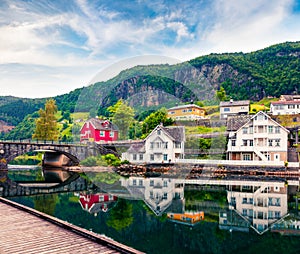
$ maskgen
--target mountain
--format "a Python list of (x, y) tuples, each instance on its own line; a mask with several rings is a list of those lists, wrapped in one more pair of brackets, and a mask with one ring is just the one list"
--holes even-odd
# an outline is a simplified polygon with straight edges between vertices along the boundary
[[(72, 112), (76, 111), (97, 112), (106, 115), (106, 108), (121, 98), (128, 100), (130, 104), (141, 110), (150, 110), (157, 107), (174, 105), (179, 102), (200, 101), (208, 102), (213, 100), (216, 92), (223, 85), (228, 96), (236, 100), (241, 99), (248, 99), (256, 101), (268, 96), (278, 97), (282, 94), (299, 93), (300, 81), (300, 42), (288, 42), (274, 45), (264, 49), (249, 53), (235, 53), (213, 54), (199, 57), (186, 62), (174, 65), (159, 65), (139, 66), (125, 70), (111, 80), (96, 83), (84, 88), (75, 90), (67, 94), (55, 97), (59, 110)], [(43, 107), (46, 99), (30, 99), (11, 97), (0, 97), (0, 119), (10, 125), (17, 125), (28, 115)]]

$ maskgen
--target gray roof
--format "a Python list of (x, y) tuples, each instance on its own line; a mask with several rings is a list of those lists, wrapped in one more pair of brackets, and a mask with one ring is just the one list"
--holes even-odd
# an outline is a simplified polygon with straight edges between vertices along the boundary
[(118, 127), (114, 124), (107, 120), (104, 120), (96, 118), (92, 118), (87, 121), (91, 123), (92, 123), (94, 127), (98, 130), (118, 130)]
[(250, 115), (237, 115), (235, 116), (228, 116), (227, 121), (227, 131), (236, 131), (240, 128), (250, 120), (252, 116)]
[(167, 133), (176, 141), (180, 142), (185, 141), (185, 131), (184, 126), (171, 126), (165, 127), (161, 126), (162, 130), (163, 130)]
[(145, 151), (145, 142), (144, 140), (138, 143), (131, 144), (130, 148), (126, 151), (129, 153), (144, 153)]
[(281, 98), (279, 98), (287, 101), (291, 101), (300, 99), (300, 95), (281, 95)]
[(220, 107), (229, 106), (246, 106), (244, 105), (249, 106), (250, 104), (250, 100), (246, 100), (236, 101), (230, 100), (232, 101), (221, 101), (220, 103)]

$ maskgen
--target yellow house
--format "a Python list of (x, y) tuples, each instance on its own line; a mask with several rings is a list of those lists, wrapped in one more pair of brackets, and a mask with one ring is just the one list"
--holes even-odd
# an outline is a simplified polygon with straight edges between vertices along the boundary
[(189, 104), (187, 105), (182, 105), (173, 107), (169, 109), (168, 110), (168, 117), (172, 118), (175, 120), (193, 120), (202, 119), (205, 117), (206, 113), (205, 109), (198, 106), (194, 104)]

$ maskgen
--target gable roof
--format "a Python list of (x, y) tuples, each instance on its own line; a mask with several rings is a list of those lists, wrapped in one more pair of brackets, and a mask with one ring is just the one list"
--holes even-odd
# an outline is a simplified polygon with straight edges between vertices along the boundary
[(246, 100), (236, 101), (231, 100), (229, 101), (221, 101), (220, 103), (220, 107), (229, 106), (249, 106), (250, 104), (250, 100)]
[(185, 130), (183, 126), (171, 126), (165, 127), (162, 125), (157, 125), (152, 131), (145, 139), (145, 140), (149, 138), (151, 136), (158, 130), (160, 129), (161, 130), (171, 139), (174, 141), (182, 142), (185, 141)]
[(300, 95), (281, 95), (280, 97), (280, 101), (289, 101), (300, 100)]
[(97, 130), (110, 130), (117, 131), (118, 129), (118, 127), (114, 124), (107, 120), (100, 119), (96, 118), (92, 118), (88, 120), (84, 123), (90, 122), (89, 123), (93, 125), (93, 127)]
[(247, 115), (238, 115), (236, 116), (229, 116), (227, 119), (227, 131), (234, 131), (238, 130), (241, 126), (245, 125), (251, 118), (253, 116)]
[(243, 128), (246, 125), (251, 121), (257, 116), (260, 114), (262, 114), (268, 117), (268, 119), (280, 127), (285, 131), (288, 133), (291, 131), (288, 130), (277, 122), (277, 121), (274, 120), (268, 115), (264, 112), (262, 111), (260, 111), (253, 116), (243, 125), (239, 128), (236, 132)]
[(145, 142), (143, 139), (143, 141), (136, 143), (131, 144), (131, 145), (127, 151), (129, 153), (144, 153), (145, 151)]

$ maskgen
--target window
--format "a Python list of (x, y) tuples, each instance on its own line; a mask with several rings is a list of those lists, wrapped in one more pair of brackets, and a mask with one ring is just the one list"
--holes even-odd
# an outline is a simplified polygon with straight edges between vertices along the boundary
[(167, 199), (168, 197), (168, 193), (164, 193), (163, 195), (163, 199)]
[(242, 201), (243, 204), (247, 204), (247, 198), (245, 196)]
[(268, 145), (269, 147), (273, 146), (273, 140), (271, 139), (268, 140)]
[(157, 130), (157, 135), (161, 135), (161, 130)]
[(249, 140), (249, 146), (253, 146), (253, 140)]
[(167, 149), (168, 149), (168, 142), (165, 142), (164, 144), (164, 148)]
[(175, 142), (175, 148), (181, 148), (181, 143), (179, 142)]
[(166, 180), (164, 180), (163, 185), (163, 187), (168, 187), (168, 181)]
[(143, 154), (139, 154), (139, 160), (141, 160), (142, 162), (143, 158)]
[(247, 146), (247, 140), (243, 140), (243, 146)]
[(275, 146), (279, 147), (280, 145), (280, 139), (275, 139)]
[(252, 134), (253, 134), (253, 126), (249, 126), (249, 133)]
[(137, 160), (137, 154), (133, 154), (133, 160)]
[(150, 186), (154, 186), (154, 180), (150, 180)]
[(137, 179), (133, 179), (133, 186), (136, 186), (137, 185), (136, 180)]
[(247, 216), (247, 209), (243, 209), (242, 212), (243, 216)]
[(232, 141), (232, 146), (236, 146), (236, 140), (232, 140), (231, 143)]
[(224, 108), (224, 112), (230, 112), (230, 108)]
[(243, 127), (242, 131), (243, 129), (243, 134), (247, 134), (248, 132), (248, 128), (247, 127)]
[(163, 160), (166, 161), (168, 160), (168, 154), (164, 154), (163, 156)]
[(104, 137), (105, 136), (105, 132), (104, 131), (100, 131), (100, 137)]
[(139, 182), (139, 186), (143, 186), (143, 180), (140, 179)]
[(153, 161), (154, 161), (154, 154), (150, 154), (150, 160)]
[(114, 137), (114, 132), (112, 131), (110, 131), (109, 135), (110, 137)]
[(274, 214), (276, 219), (279, 219), (280, 217), (280, 211), (275, 211)]
[(273, 133), (273, 126), (268, 126), (268, 133)]
[(153, 191), (150, 191), (150, 197), (152, 200), (154, 196), (153, 195)]
[(249, 160), (247, 161), (251, 160), (251, 154), (243, 154), (243, 160), (247, 160), (245, 161)]
[(279, 126), (275, 126), (275, 133), (280, 133), (280, 127)]
[(150, 149), (153, 149), (154, 147), (154, 143), (152, 142), (150, 142)]

